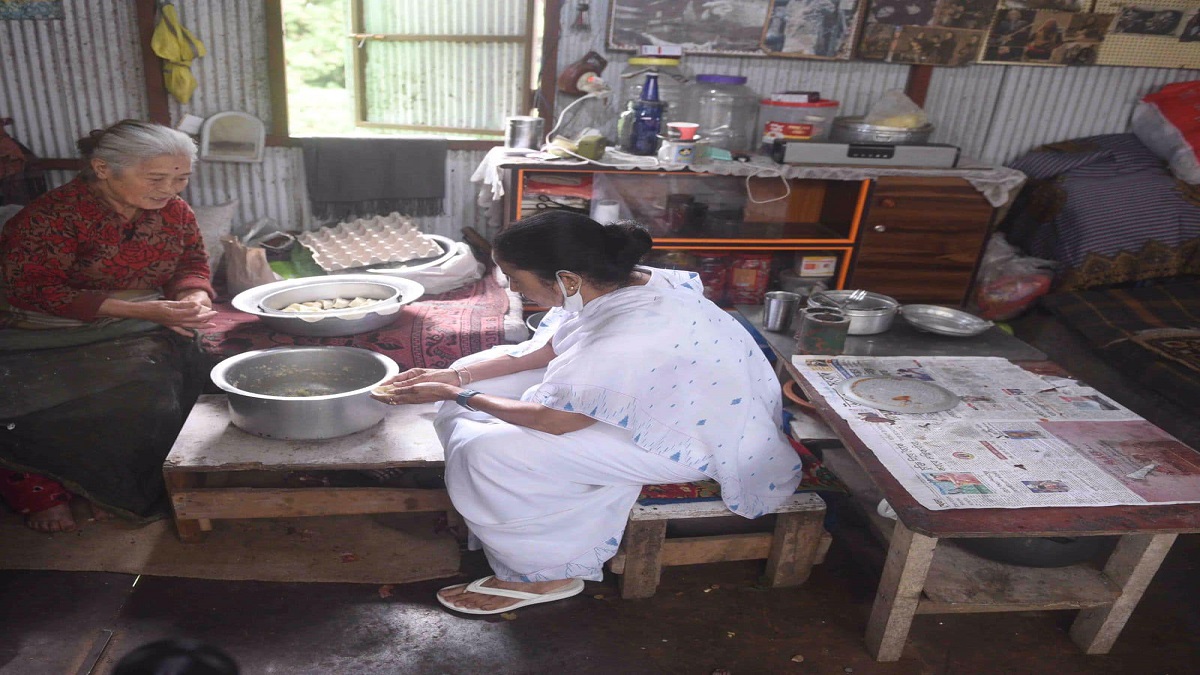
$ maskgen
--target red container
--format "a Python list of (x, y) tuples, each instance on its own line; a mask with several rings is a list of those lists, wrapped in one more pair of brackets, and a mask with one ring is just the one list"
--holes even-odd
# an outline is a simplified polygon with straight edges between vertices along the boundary
[(765, 293), (768, 287), (772, 260), (772, 253), (740, 253), (733, 256), (728, 283), (728, 299), (735, 304), (762, 304)]

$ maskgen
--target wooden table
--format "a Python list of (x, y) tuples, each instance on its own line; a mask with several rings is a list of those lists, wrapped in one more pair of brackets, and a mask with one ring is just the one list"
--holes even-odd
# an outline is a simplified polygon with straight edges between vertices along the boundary
[[(891, 531), (887, 557), (866, 632), (868, 651), (879, 661), (899, 660), (914, 616), (920, 614), (1079, 609), (1069, 635), (1088, 654), (1108, 653), (1179, 533), (1200, 533), (1200, 504), (1103, 507), (929, 510), (919, 505), (842, 418), (816, 392), (792, 364), (791, 340), (770, 340), (788, 374), (795, 379), (825, 421), (840, 438), (852, 460), (850, 469), (858, 468), (867, 480), (858, 492), (869, 490), (886, 499), (899, 517)], [(1083, 564), (1062, 568), (1028, 568), (988, 561), (954, 547), (938, 547), (939, 540), (978, 537), (1076, 537), (1114, 535), (1121, 537), (1102, 570)], [(917, 346), (898, 354), (880, 348), (873, 355), (922, 355)], [(1023, 362), (1028, 369), (1057, 370), (1053, 364)], [(875, 337), (879, 343), (887, 342), (885, 334)], [(856, 476), (841, 476), (850, 484)]]
[(283, 480), (288, 473), (302, 471), (320, 477), (321, 472), (420, 468), (441, 469), (444, 465), (443, 450), (431, 424), (435, 411), (433, 404), (391, 407), (382, 422), (369, 429), (336, 439), (305, 441), (266, 439), (241, 431), (230, 422), (225, 395), (207, 395), (199, 397), (164, 463), (164, 476), (179, 535), (184, 542), (200, 541), (214, 520), (416, 512), (442, 512), (452, 527), (459, 524), (445, 489), (373, 487), (287, 487)]

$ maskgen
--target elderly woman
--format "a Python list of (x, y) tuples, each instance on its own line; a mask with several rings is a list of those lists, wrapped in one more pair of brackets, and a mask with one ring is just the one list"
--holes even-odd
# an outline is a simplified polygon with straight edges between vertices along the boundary
[(649, 234), (632, 224), (603, 225), (578, 214), (550, 211), (524, 219), (497, 236), (493, 256), (514, 289), (538, 304), (553, 306), (532, 339), (514, 348), (500, 347), (462, 360), (445, 370), (410, 370), (397, 376), (376, 397), (390, 404), (445, 401), (434, 423), (446, 453), (446, 479), (449, 495), (487, 556), (495, 575), (440, 591), (437, 599), (446, 607), (470, 614), (490, 614), (578, 594), (585, 580), (601, 580), (603, 563), (615, 554), (630, 510), (643, 485), (717, 479), (725, 502), (733, 512), (751, 519), (770, 512), (792, 493), (799, 481), (799, 460), (782, 435), (780, 389), (772, 369), (750, 335), (732, 317), (704, 297), (697, 275), (636, 266), (652, 245)]
[(35, 529), (46, 532), (72, 530), (76, 525), (68, 505), (73, 493), (87, 497), (97, 518), (109, 511), (137, 520), (151, 516), (162, 494), (161, 465), (181, 424), (195, 351), (191, 341), (179, 338), (211, 325), (213, 288), (202, 238), (190, 207), (177, 196), (187, 185), (195, 158), (195, 143), (185, 134), (163, 126), (128, 119), (78, 141), (83, 168), (78, 178), (34, 200), (7, 223), (0, 235), (3, 298), (0, 302), (0, 350), (5, 394), (0, 395), (0, 496)]

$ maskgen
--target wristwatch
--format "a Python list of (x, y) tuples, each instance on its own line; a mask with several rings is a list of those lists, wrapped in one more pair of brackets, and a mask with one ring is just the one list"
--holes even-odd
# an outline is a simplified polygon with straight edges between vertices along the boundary
[(469, 399), (477, 395), (482, 393), (476, 390), (471, 390), (464, 390), (457, 395), (456, 401), (459, 406), (471, 411), (479, 411), (469, 404)]

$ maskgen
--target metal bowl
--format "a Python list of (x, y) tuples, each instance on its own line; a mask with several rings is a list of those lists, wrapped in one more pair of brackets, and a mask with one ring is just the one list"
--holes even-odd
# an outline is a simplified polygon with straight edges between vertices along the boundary
[(525, 321), (527, 327), (531, 332), (535, 332), (546, 314), (546, 311), (541, 311), (531, 314)]
[(868, 292), (864, 298), (845, 307), (841, 306), (849, 297), (853, 290), (828, 290), (814, 293), (808, 298), (807, 306), (813, 308), (839, 308), (850, 320), (848, 335), (870, 335), (889, 331), (900, 304), (894, 298), (878, 293)]
[(900, 315), (916, 329), (941, 335), (957, 337), (966, 337), (975, 336), (987, 331), (994, 325), (991, 321), (985, 320), (963, 311), (934, 305), (920, 304), (911, 304), (900, 307)]
[[(390, 324), (398, 318), (402, 306), (417, 300), (424, 292), (424, 287), (417, 282), (399, 277), (359, 274), (338, 275), (285, 280), (251, 288), (234, 297), (232, 303), (235, 309), (258, 316), (269, 328), (294, 335), (322, 337), (348, 336), (376, 330)], [(266, 297), (282, 291), (330, 283), (354, 284), (359, 282), (389, 286), (397, 290), (399, 294), (395, 302), (355, 309), (344, 314), (348, 310), (314, 313), (286, 313), (263, 309), (262, 302)], [(321, 297), (341, 297), (325, 295)]]
[(848, 116), (835, 119), (831, 132), (830, 141), (837, 143), (870, 143), (900, 145), (920, 145), (928, 143), (934, 129), (931, 123), (915, 128), (892, 127), (866, 124), (863, 116)]
[(367, 350), (348, 347), (282, 347), (243, 353), (218, 363), (211, 372), (213, 382), (227, 393), (231, 419), (236, 426), (250, 433), (268, 438), (308, 440), (333, 438), (361, 431), (381, 421), (387, 409), (385, 404), (370, 398), (371, 390), (399, 373), (399, 366), (387, 356)]
[[(399, 289), (392, 285), (381, 282), (350, 282), (334, 280), (283, 289), (271, 293), (260, 300), (259, 305), (264, 312), (275, 315), (290, 316), (297, 316), (307, 320), (318, 320), (332, 316), (346, 317), (371, 311), (377, 311), (396, 302), (400, 295)], [(283, 309), (293, 304), (320, 300), (358, 297), (371, 299), (379, 301), (364, 307), (336, 309), (308, 312), (285, 312)]]

